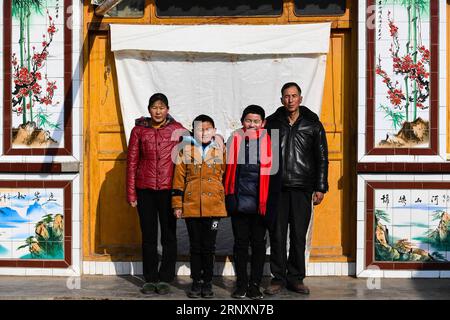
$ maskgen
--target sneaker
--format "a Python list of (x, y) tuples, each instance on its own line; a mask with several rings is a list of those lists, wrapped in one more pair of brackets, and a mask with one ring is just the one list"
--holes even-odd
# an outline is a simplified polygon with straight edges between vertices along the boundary
[(201, 290), (202, 286), (200, 281), (193, 281), (190, 291), (187, 294), (188, 297), (191, 298), (200, 298), (201, 296)]
[(212, 290), (212, 283), (210, 282), (205, 282), (202, 284), (201, 291), (201, 296), (204, 298), (212, 298), (214, 297), (214, 293)]
[(247, 293), (247, 289), (244, 287), (237, 287), (233, 293), (232, 293), (231, 297), (237, 299), (243, 299), (245, 298)]
[(147, 294), (155, 293), (156, 291), (156, 283), (150, 282), (145, 282), (141, 290), (142, 293)]
[(271, 283), (264, 291), (265, 294), (270, 295), (275, 295), (279, 293), (280, 293), (283, 288), (283, 284), (279, 283)]
[(158, 282), (156, 285), (156, 292), (161, 295), (164, 295), (169, 293), (170, 291), (170, 285), (168, 283), (164, 282)]
[(255, 284), (251, 284), (248, 289), (247, 292), (247, 297), (251, 299), (256, 300), (263, 299), (264, 296), (263, 295), (260, 289), (259, 285)]

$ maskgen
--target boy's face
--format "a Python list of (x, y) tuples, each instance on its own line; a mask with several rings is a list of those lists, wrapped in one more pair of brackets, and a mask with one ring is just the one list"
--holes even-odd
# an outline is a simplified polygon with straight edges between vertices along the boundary
[(210, 122), (202, 122), (201, 125), (195, 125), (194, 130), (194, 138), (198, 141), (204, 144), (211, 142), (216, 132), (216, 130)]
[(257, 114), (249, 113), (244, 117), (242, 125), (247, 130), (254, 129), (252, 130), (257, 130), (263, 128), (265, 125), (265, 120), (262, 120), (261, 115)]

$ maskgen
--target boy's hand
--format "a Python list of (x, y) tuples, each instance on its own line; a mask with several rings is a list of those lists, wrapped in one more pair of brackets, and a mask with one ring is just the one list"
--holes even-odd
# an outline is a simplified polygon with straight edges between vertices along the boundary
[(175, 208), (173, 211), (174, 214), (177, 219), (181, 218), (182, 214), (182, 209), (180, 208)]
[(132, 201), (129, 203), (134, 209), (137, 205), (137, 201)]

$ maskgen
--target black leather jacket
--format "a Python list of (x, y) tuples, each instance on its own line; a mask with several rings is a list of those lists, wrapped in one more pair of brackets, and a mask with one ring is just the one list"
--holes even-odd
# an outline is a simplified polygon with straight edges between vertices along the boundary
[[(277, 147), (281, 151), (280, 163), (280, 167), (282, 171), (282, 188), (296, 188), (308, 191), (319, 191), (325, 193), (328, 189), (328, 151), (325, 131), (321, 122), (316, 114), (304, 106), (300, 106), (300, 115), (296, 122), (291, 126), (289, 124), (285, 107), (278, 108), (275, 113), (267, 117), (266, 127), (274, 140), (274, 128), (279, 130), (280, 143)], [(274, 141), (274, 148), (276, 141)]]

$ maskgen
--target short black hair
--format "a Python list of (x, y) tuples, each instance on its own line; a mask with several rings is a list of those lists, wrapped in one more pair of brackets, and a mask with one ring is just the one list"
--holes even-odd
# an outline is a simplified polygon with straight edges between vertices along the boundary
[(155, 102), (159, 101), (163, 102), (167, 107), (168, 109), (169, 107), (168, 98), (162, 93), (156, 93), (152, 95), (149, 100), (148, 107), (149, 109)]
[(248, 105), (243, 111), (241, 118), (241, 123), (243, 123), (244, 119), (245, 118), (247, 114), (255, 114), (260, 115), (262, 120), (266, 119), (265, 118), (265, 112), (263, 108), (261, 106), (257, 105)]
[(287, 82), (289, 83), (285, 83), (281, 89), (281, 96), (283, 96), (284, 91), (288, 88), (292, 87), (296, 87), (299, 93), (300, 96), (302, 92), (300, 87), (297, 83), (293, 82)]
[(204, 114), (200, 114), (193, 120), (192, 125), (193, 130), (195, 122), (208, 122), (212, 124), (213, 128), (215, 128), (215, 124), (213, 120), (210, 116)]

